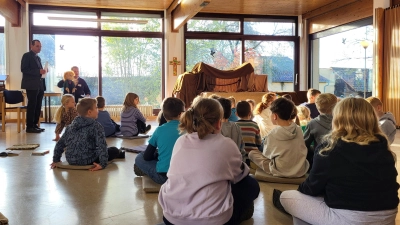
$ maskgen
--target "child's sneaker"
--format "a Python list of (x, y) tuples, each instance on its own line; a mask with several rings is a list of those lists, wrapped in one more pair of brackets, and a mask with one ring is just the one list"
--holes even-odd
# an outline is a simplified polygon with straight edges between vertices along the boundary
[(117, 158), (120, 158), (124, 159), (125, 157), (125, 151), (123, 150), (119, 150), (119, 154), (118, 154)]
[(143, 133), (143, 134), (147, 134), (151, 129), (151, 125), (147, 125)]
[(146, 175), (140, 168), (135, 165), (137, 164), (134, 164), (134, 173), (138, 176), (145, 176)]

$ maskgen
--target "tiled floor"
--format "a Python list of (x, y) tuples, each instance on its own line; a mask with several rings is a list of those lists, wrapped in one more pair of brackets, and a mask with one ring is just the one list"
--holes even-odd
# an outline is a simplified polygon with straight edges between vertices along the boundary
[[(51, 170), (49, 165), (52, 161), (53, 150), (55, 143), (53, 141), (55, 124), (41, 124), (46, 131), (39, 134), (27, 134), (23, 131), (17, 134), (15, 124), (6, 124), (6, 132), (0, 132), (0, 150), (12, 145), (22, 143), (40, 143), (39, 149), (49, 149), (51, 153), (44, 156), (31, 156), (31, 151), (25, 151), (19, 156), (0, 158), (0, 210), (9, 220), (10, 225), (88, 225), (92, 224), (101, 225), (125, 225), (129, 224), (142, 225), (154, 225), (162, 222), (162, 210), (157, 201), (157, 194), (145, 194), (142, 190), (141, 177), (136, 177), (133, 171), (133, 165), (136, 154), (132, 153), (126, 153), (126, 159), (115, 161), (104, 170), (93, 172), (78, 170), (65, 170), (57, 169)], [(243, 225), (280, 224), (292, 224), (291, 218), (275, 209), (271, 202), (273, 188), (284, 190), (297, 189), (296, 185), (273, 184), (260, 182), (261, 192), (255, 203), (255, 212), (253, 218), (242, 223)], [(141, 139), (131, 140), (115, 138), (107, 138), (108, 146), (128, 147), (147, 143), (147, 139)], [(392, 147), (399, 159), (400, 153), (400, 133)], [(400, 224), (400, 217), (396, 223)]]

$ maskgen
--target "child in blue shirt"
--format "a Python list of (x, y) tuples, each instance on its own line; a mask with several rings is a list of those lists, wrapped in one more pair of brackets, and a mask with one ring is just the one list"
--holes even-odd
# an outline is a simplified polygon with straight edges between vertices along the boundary
[(95, 120), (98, 122), (103, 126), (106, 138), (107, 137), (109, 137), (115, 134), (119, 129), (120, 125), (116, 124), (111, 118), (110, 113), (109, 115), (108, 111), (104, 110), (105, 106), (105, 100), (102, 96), (98, 96), (97, 98), (96, 96), (97, 103), (97, 107), (99, 111), (98, 116), (99, 117)]
[(159, 184), (165, 183), (168, 179), (166, 175), (168, 171), (172, 154), (172, 151), (176, 141), (180, 135), (178, 128), (180, 115), (184, 112), (185, 106), (182, 100), (171, 97), (164, 100), (162, 108), (163, 115), (167, 122), (157, 128), (154, 132), (145, 151), (137, 155), (134, 166), (134, 171), (137, 176), (147, 175), (155, 182)]

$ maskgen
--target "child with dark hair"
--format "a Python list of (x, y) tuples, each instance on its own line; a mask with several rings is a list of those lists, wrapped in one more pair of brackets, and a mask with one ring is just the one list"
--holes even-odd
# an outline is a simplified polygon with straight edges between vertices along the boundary
[(66, 129), (64, 134), (57, 143), (54, 149), (53, 163), (51, 164), (51, 168), (55, 168), (60, 160), (63, 152), (65, 152), (67, 162), (72, 165), (95, 165), (89, 170), (94, 171), (103, 169), (107, 166), (107, 162), (115, 158), (125, 158), (125, 153), (115, 147), (109, 147), (108, 149), (104, 133), (104, 128), (95, 120), (98, 115), (97, 103), (96, 99), (90, 98), (84, 98), (79, 100), (77, 107), (78, 115)]
[(221, 105), (223, 109), (223, 115), (221, 133), (223, 136), (231, 138), (237, 145), (243, 157), (244, 162), (246, 153), (244, 149), (244, 143), (242, 137), (241, 128), (234, 122), (227, 121), (231, 114), (231, 101), (225, 98), (220, 98), (216, 100), (221, 104)]
[(97, 98), (96, 96), (97, 103), (97, 107), (99, 111), (98, 118), (95, 120), (98, 122), (103, 126), (105, 132), (105, 136), (108, 137), (109, 137), (113, 135), (117, 132), (119, 131), (119, 129), (120, 125), (117, 124), (112, 120), (110, 115), (108, 111), (104, 110), (105, 108), (105, 101), (104, 97), (100, 96), (98, 96)]
[(220, 104), (214, 99), (202, 98), (197, 101), (181, 116), (179, 129), (183, 135), (179, 137), (174, 146), (169, 170), (167, 174), (168, 178), (165, 184), (161, 186), (158, 199), (163, 211), (163, 220), (166, 225), (175, 224), (215, 224), (236, 225), (243, 221), (251, 218), (254, 211), (254, 201), (258, 196), (260, 190), (258, 182), (248, 175), (250, 170), (247, 165), (242, 162), (242, 158), (234, 142), (230, 139), (220, 134), (223, 110)]
[(137, 155), (135, 160), (134, 169), (135, 174), (138, 176), (148, 175), (153, 181), (159, 184), (165, 183), (168, 178), (166, 174), (167, 174), (170, 164), (173, 148), (176, 141), (180, 136), (178, 128), (180, 115), (184, 112), (185, 106), (183, 101), (177, 98), (170, 97), (163, 100), (162, 109), (163, 115), (167, 122), (162, 125), (157, 127), (149, 141), (149, 143), (145, 151)]
[(254, 150), (249, 153), (249, 157), (258, 167), (262, 168), (265, 172), (274, 176), (292, 178), (301, 177), (305, 175), (309, 167), (309, 163), (306, 159), (307, 153), (307, 149), (304, 142), (302, 130), (293, 121), (297, 114), (297, 109), (293, 102), (284, 98), (279, 98), (271, 103), (270, 109), (272, 113), (271, 116), (272, 123), (277, 126), (277, 127), (272, 130), (265, 139), (263, 153), (257, 150)]
[(257, 150), (260, 148), (261, 144), (260, 130), (258, 126), (255, 122), (251, 120), (252, 115), (251, 108), (250, 104), (246, 101), (241, 101), (237, 103), (236, 110), (237, 115), (240, 119), (235, 123), (241, 128), (242, 138), (242, 139), (244, 143), (244, 148), (246, 152), (246, 164), (250, 164), (249, 160), (247, 159), (248, 155), (248, 153), (252, 150)]

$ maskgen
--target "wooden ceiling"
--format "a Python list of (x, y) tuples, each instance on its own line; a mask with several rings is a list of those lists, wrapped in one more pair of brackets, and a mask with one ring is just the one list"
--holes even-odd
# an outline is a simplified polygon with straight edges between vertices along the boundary
[[(246, 14), (269, 15), (286, 15), (295, 16), (303, 14), (319, 8), (325, 5), (336, 2), (342, 1), (344, 0), (211, 0), (211, 3), (202, 9), (201, 12), (235, 14)], [(174, 0), (26, 0), (27, 3), (32, 4), (41, 5), (64, 6), (100, 8), (126, 9), (147, 10), (163, 10), (168, 8)]]

